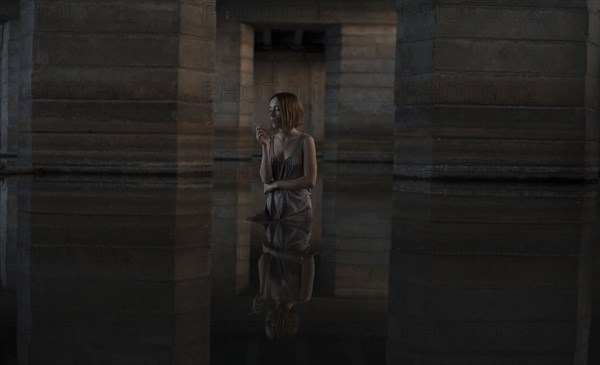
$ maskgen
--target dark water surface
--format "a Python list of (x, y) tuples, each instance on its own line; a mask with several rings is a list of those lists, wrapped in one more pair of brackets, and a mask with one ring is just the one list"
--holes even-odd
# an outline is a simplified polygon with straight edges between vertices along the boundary
[(258, 263), (266, 237), (262, 225), (244, 220), (261, 209), (264, 197), (258, 175), (258, 162), (220, 162), (212, 179), (188, 178), (69, 176), (10, 177), (2, 180), (0, 202), (0, 364), (371, 364), (542, 365), (599, 364), (600, 238), (598, 186), (500, 183), (451, 183), (393, 180), (391, 164), (320, 164), (318, 185), (313, 191), (314, 221), (311, 226), (310, 245), (316, 263), (312, 300), (295, 306), (300, 322), (297, 337), (274, 342), (265, 336), (265, 315), (251, 314), (253, 298), (259, 291)]

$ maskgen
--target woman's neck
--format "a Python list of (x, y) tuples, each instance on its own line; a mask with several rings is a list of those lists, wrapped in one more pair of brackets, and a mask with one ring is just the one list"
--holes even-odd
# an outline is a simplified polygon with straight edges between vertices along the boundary
[(293, 129), (287, 130), (280, 129), (278, 133), (284, 140), (297, 136), (298, 132), (299, 133), (297, 129), (295, 128), (291, 128)]

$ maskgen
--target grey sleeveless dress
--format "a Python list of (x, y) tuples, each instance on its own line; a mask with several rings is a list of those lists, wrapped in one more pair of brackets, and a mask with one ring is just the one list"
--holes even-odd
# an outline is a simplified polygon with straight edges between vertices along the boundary
[[(311, 193), (310, 189), (305, 188), (296, 190), (279, 189), (269, 192), (266, 198), (265, 213), (270, 220), (312, 220), (312, 210)], [(286, 159), (281, 161), (276, 158), (274, 152), (274, 136), (271, 137), (270, 150), (272, 169), (272, 173), (274, 181), (283, 180), (291, 180), (304, 176), (303, 164), (304, 148), (304, 138), (308, 135), (304, 134), (299, 139), (298, 143), (292, 154)]]

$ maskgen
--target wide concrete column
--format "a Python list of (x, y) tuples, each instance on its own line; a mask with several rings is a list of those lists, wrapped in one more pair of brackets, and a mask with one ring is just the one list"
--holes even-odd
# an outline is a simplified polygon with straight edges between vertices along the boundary
[(326, 87), (325, 106), (326, 110), (325, 129), (325, 159), (337, 161), (392, 161), (394, 107), (393, 109), (394, 87), (393, 78), (394, 70), (395, 18), (384, 15), (380, 24), (343, 23), (329, 28), (326, 35)]
[(6, 158), (12, 157), (16, 157), (18, 146), (18, 134), (19, 114), (18, 110), (19, 88), (20, 46), (20, 21), (13, 19), (0, 25), (0, 123), (0, 155)]
[(475, 2), (435, 0), (420, 2), (397, 0), (398, 20), (396, 70), (396, 116), (394, 162), (396, 175), (423, 178), (592, 179), (598, 177), (598, 68), (600, 64), (598, 13), (598, 2), (583, 0), (560, 2), (518, 1)]
[(22, 122), (20, 151), (25, 163), (37, 169), (68, 172), (169, 173), (187, 174), (206, 173), (212, 169), (211, 135), (212, 131), (212, 101), (202, 94), (203, 84), (212, 82), (214, 63), (215, 11), (204, 2), (193, 0), (148, 1), (137, 3), (128, 2), (58, 1), (22, 1), (22, 84), (25, 88), (21, 112)]

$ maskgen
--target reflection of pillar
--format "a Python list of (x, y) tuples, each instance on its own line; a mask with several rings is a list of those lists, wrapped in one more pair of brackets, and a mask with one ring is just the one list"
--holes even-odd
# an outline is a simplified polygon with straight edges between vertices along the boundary
[(1, 285), (2, 289), (16, 290), (16, 277), (18, 260), (17, 251), (17, 195), (16, 191), (17, 183), (16, 179), (7, 179), (5, 180), (0, 180), (0, 271)]
[[(219, 161), (215, 166), (214, 187), (212, 191), (213, 201), (213, 223), (211, 228), (213, 260), (213, 299), (217, 300), (224, 295), (233, 295), (245, 292), (248, 288), (251, 269), (250, 264), (250, 222), (245, 219), (254, 213), (250, 208), (251, 176), (258, 174), (258, 167), (247, 162)], [(217, 304), (214, 309), (219, 309)]]
[(467, 4), (445, 0), (416, 1), (410, 0), (396, 0), (398, 17), (396, 71), (395, 174), (409, 177), (478, 178), (524, 178), (597, 179), (598, 175), (599, 75), (600, 60), (598, 22), (598, 1), (580, 0), (575, 7), (565, 7), (561, 2), (548, 2), (543, 5), (510, 6), (505, 2), (475, 2)]
[[(394, 69), (396, 30), (395, 22), (385, 23), (392, 20), (385, 16), (380, 24), (344, 24), (328, 29), (326, 40), (327, 44), (326, 117), (325, 131), (326, 137), (326, 149), (325, 159), (343, 161), (392, 161), (394, 108), (393, 109), (394, 93)], [(334, 137), (336, 144), (329, 145)]]
[(386, 297), (388, 289), (388, 275), (391, 205), (389, 201), (389, 195), (391, 188), (391, 166), (386, 164), (357, 165), (336, 163), (331, 165), (326, 164), (323, 209), (323, 234), (321, 268), (324, 272), (318, 274), (323, 284), (330, 285), (334, 295), (342, 297)]
[(238, 294), (245, 292), (248, 288), (251, 268), (250, 265), (250, 222), (245, 219), (253, 213), (250, 210), (251, 190), (251, 186), (247, 180), (238, 181), (237, 188), (236, 221), (235, 222), (236, 235), (235, 244), (235, 256), (231, 259), (235, 258), (236, 267), (235, 272), (235, 293)]
[(19, 156), (35, 168), (57, 171), (82, 172), (204, 173), (212, 168), (212, 98), (203, 94), (203, 87), (213, 82), (215, 35), (215, 11), (205, 3), (178, 0), (170, 1), (155, 0), (119, 3), (103, 6), (89, 0), (77, 3), (22, 0), (21, 82), (25, 91), (20, 102), (22, 124), (20, 130)]
[(19, 244), (24, 255), (19, 286), (18, 317), (19, 359), (25, 363), (56, 363), (67, 364), (98, 363), (118, 363), (139, 364), (154, 363), (207, 364), (209, 357), (210, 285), (210, 241), (211, 185), (206, 180), (116, 179), (95, 178), (76, 180), (57, 178), (25, 181), (20, 185)]
[(543, 364), (584, 363), (589, 334), (591, 277), (590, 248), (598, 244), (598, 194), (595, 187), (567, 186), (489, 185), (470, 183), (435, 183), (402, 181), (394, 183), (394, 205), (390, 267), (388, 342), (388, 363), (427, 364)]
[(0, 290), (7, 288), (7, 266), (8, 262), (7, 253), (7, 229), (7, 215), (8, 201), (7, 203), (8, 195), (8, 190), (4, 179), (0, 179)]

